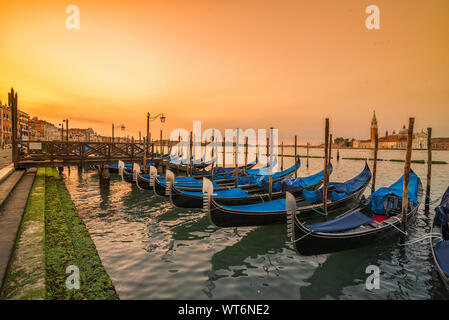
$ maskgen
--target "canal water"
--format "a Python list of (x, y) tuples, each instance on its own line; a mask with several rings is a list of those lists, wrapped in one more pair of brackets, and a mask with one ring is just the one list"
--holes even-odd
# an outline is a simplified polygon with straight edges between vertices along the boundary
[[(105, 267), (112, 280), (121, 299), (448, 299), (449, 295), (442, 284), (434, 267), (428, 241), (406, 246), (399, 246), (399, 234), (390, 239), (370, 246), (338, 253), (306, 257), (298, 255), (292, 247), (288, 239), (285, 225), (233, 228), (218, 228), (211, 225), (206, 214), (199, 209), (181, 209), (172, 207), (166, 199), (154, 195), (151, 191), (138, 189), (135, 185), (120, 180), (119, 176), (113, 174), (108, 188), (100, 188), (98, 174), (93, 170), (80, 173), (73, 167), (70, 173), (64, 169), (64, 178), (73, 200), (89, 230)], [(342, 149), (340, 153), (340, 161), (333, 160), (334, 171), (330, 181), (344, 181), (358, 174), (364, 168), (364, 161), (341, 159), (373, 157), (371, 150)], [(403, 162), (379, 161), (376, 187), (390, 185), (403, 174)], [(432, 167), (432, 200), (438, 199), (449, 184), (449, 164), (439, 164)], [(422, 203), (417, 220), (408, 228), (409, 240), (430, 232), (434, 205), (431, 206), (430, 215), (424, 212)], [(369, 274), (364, 272), (369, 265), (377, 265), (380, 270), (380, 289), (366, 290), (365, 282)], [(302, 157), (302, 165), (299, 171), (299, 176), (306, 176), (322, 170), (323, 159), (311, 158), (307, 169), (306, 159)], [(405, 159), (405, 151), (394, 150), (379, 150), (379, 159)], [(426, 164), (412, 164), (412, 168), (426, 186)], [(449, 161), (449, 152), (433, 151), (433, 160)], [(413, 151), (412, 158), (418, 160), (426, 159), (426, 151)], [(323, 149), (310, 149), (310, 155), (323, 155)], [(285, 167), (293, 164), (293, 158), (285, 158)], [(299, 154), (305, 154), (305, 149), (299, 148)], [(290, 155), (294, 150), (285, 148)]]

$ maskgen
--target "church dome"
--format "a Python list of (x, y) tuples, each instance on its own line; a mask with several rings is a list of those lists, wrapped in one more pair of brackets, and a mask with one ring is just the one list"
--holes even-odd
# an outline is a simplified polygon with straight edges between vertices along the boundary
[(401, 130), (399, 130), (399, 134), (402, 135), (406, 135), (408, 134), (408, 130), (405, 126), (405, 124)]

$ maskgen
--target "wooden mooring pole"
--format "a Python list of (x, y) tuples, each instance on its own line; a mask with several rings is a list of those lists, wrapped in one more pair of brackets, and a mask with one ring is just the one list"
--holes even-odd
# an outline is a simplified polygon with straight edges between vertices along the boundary
[(324, 169), (323, 190), (323, 212), (326, 216), (327, 214), (327, 194), (328, 174), (328, 151), (329, 145), (328, 147), (329, 141), (329, 120), (327, 117), (325, 120), (325, 134), (324, 155)]
[(377, 169), (378, 150), (378, 134), (376, 131), (375, 135), (374, 148), (374, 159), (373, 166), (372, 183), (371, 192), (372, 194), (375, 190), (376, 177)]
[(431, 141), (432, 137), (432, 128), (427, 128), (427, 149), (428, 153), (427, 164), (427, 179), (426, 186), (425, 207), (425, 213), (429, 212), (430, 195), (431, 187), (431, 177), (432, 157), (432, 145)]
[(192, 175), (193, 171), (193, 164), (192, 160), (193, 156), (192, 152), (193, 150), (193, 135), (192, 131), (190, 131), (189, 144), (189, 168), (187, 169), (187, 173), (189, 176)]
[(269, 163), (269, 155), (270, 141), (268, 136), (266, 139), (266, 154), (267, 168), (270, 164)]
[(308, 141), (307, 144), (307, 153), (306, 164), (306, 168), (310, 167), (309, 166), (309, 145), (310, 145)]
[(226, 142), (224, 138), (223, 140), (223, 148), (222, 153), (223, 161), (222, 165), (224, 169), (225, 168), (226, 152)]
[(148, 150), (150, 133), (149, 132), (149, 128), (150, 114), (148, 111), (147, 115), (146, 128), (146, 137), (144, 147), (144, 164), (143, 168), (145, 174), (146, 173), (148, 172), (147, 164)]
[(215, 146), (214, 129), (212, 135), (211, 139), (212, 149), (211, 155), (212, 157), (211, 171), (211, 175), (210, 178), (212, 182), (214, 178), (214, 167), (215, 159), (214, 161), (215, 153)]
[[(407, 141), (406, 157), (405, 162), (404, 168), (403, 187), (402, 203), (401, 222), (401, 229), (405, 234), (406, 228), (407, 217), (408, 209), (408, 196), (409, 182), (410, 168), (412, 148), (413, 131), (414, 125), (414, 118), (409, 118), (409, 123)], [(401, 239), (401, 243), (405, 242), (405, 237), (402, 233)]]
[(160, 131), (160, 151), (161, 157), (162, 157), (164, 153), (163, 140), (163, 133), (161, 129)]
[(284, 149), (283, 140), (281, 143), (281, 171), (283, 171), (284, 157)]
[(235, 161), (235, 187), (239, 186), (238, 185), (238, 152), (239, 134), (239, 130), (237, 130), (237, 132), (234, 153), (235, 151), (234, 163)]
[(271, 146), (269, 149), (269, 158), (267, 158), (267, 162), (269, 163), (269, 199), (272, 200), (272, 191), (273, 187), (272, 170), (273, 172), (272, 163), (272, 157), (273, 139), (273, 127), (270, 127), (270, 135), (268, 139), (267, 140), (267, 144), (270, 145), (270, 139), (271, 141)]
[[(294, 155), (295, 153), (294, 159), (294, 163), (296, 167), (296, 165), (297, 153), (297, 135), (295, 135), (294, 146)], [(295, 178), (297, 178), (297, 170), (296, 170), (295, 171)], [(295, 170), (296, 168), (295, 166)]]
[(245, 168), (247, 166), (248, 162), (248, 138), (246, 135), (245, 140), (245, 161), (244, 159), (245, 163), (244, 161)]
[[(11, 92), (9, 93), (10, 97), (10, 102), (11, 112), (12, 122), (11, 126), (12, 132), (11, 131), (12, 143), (12, 160), (15, 166), (16, 163), (19, 159), (19, 153), (17, 139), (18, 118), (17, 117), (17, 93), (16, 91), (15, 93), (13, 88), (11, 88)], [(3, 133), (3, 127), (2, 129), (2, 135)]]

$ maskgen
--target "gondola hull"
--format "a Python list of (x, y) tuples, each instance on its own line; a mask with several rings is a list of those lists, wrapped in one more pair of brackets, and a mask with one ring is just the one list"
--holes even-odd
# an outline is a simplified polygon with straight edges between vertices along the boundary
[[(444, 273), (439, 264), (436, 255), (435, 250), (435, 246), (437, 242), (442, 240), (440, 240), (435, 238), (431, 238), (430, 241), (430, 246), (432, 254), (433, 261), (439, 275), (439, 276), (447, 290), (449, 291), (449, 277)], [(443, 237), (442, 233), (442, 229), (434, 224), (432, 228), (431, 233), (437, 233), (441, 235)]]
[(133, 172), (131, 172), (125, 169), (124, 171), (123, 169), (123, 177), (124, 181), (129, 182), (135, 182), (134, 176)]
[[(218, 205), (212, 198), (210, 208), (208, 211), (210, 220), (215, 226), (222, 227), (233, 227), (254, 226), (258, 226), (276, 224), (286, 224), (287, 210), (276, 211), (256, 212), (242, 212), (234, 210), (230, 210)], [(359, 190), (346, 198), (331, 202), (328, 202), (328, 215), (331, 216), (344, 212), (353, 208), (357, 205), (361, 196), (365, 190), (367, 183)], [(315, 210), (319, 210), (320, 205), (310, 205), (303, 208), (300, 215), (302, 219), (307, 219), (319, 216), (319, 213)]]
[[(231, 179), (226, 179), (214, 180), (215, 183), (219, 185), (219, 187), (214, 187), (214, 191), (226, 190), (231, 189), (235, 187), (235, 178)], [(273, 176), (273, 183), (281, 180), (291, 175), (300, 167), (299, 160), (295, 165), (290, 168), (276, 174), (278, 174), (275, 179)], [(165, 191), (166, 190), (165, 183), (161, 183), (159, 179), (155, 177), (154, 186), (154, 190), (157, 195), (164, 196), (169, 196)], [(197, 192), (202, 190), (201, 185), (191, 186), (187, 183), (182, 186), (177, 186), (178, 190)], [(253, 183), (251, 184), (246, 184), (236, 186), (245, 190), (259, 188), (258, 183)]]
[[(178, 207), (185, 208), (203, 208), (203, 197), (184, 194), (179, 190), (176, 187), (172, 186), (170, 196), (170, 200), (173, 205)], [(260, 194), (254, 194), (248, 197), (224, 198), (214, 198), (215, 202), (221, 205), (242, 205), (251, 204), (268, 201), (270, 200), (269, 194), (264, 192), (262, 188), (257, 188)], [(271, 200), (282, 199), (280, 198), (285, 198), (285, 192), (273, 192)], [(300, 197), (302, 193), (302, 189), (296, 189), (289, 191), (296, 196)], [(313, 185), (306, 188), (309, 190), (315, 190), (321, 186), (321, 181)]]
[[(298, 214), (288, 214), (288, 227), (293, 246), (298, 253), (305, 256), (331, 253), (341, 251), (359, 248), (375, 243), (399, 233), (398, 229), (401, 223), (400, 216), (393, 218), (393, 221), (385, 222), (383, 226), (379, 226), (373, 220), (373, 229), (368, 226), (359, 230), (353, 232), (333, 233), (328, 233), (314, 232), (307, 228), (299, 219)], [(422, 188), (421, 181), (419, 181), (418, 188), (418, 204), (407, 213), (407, 224), (413, 221), (417, 214), (422, 196)], [(357, 208), (349, 211), (355, 211), (360, 208)]]

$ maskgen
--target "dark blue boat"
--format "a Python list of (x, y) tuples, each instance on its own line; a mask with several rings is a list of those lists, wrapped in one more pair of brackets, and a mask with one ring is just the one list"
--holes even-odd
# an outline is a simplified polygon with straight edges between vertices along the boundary
[[(265, 175), (257, 174), (252, 174), (245, 176), (238, 176), (237, 187), (244, 189), (249, 189), (262, 186), (263, 180), (268, 181), (269, 177)], [(282, 180), (291, 175), (299, 168), (301, 164), (299, 156), (298, 156), (295, 164), (289, 168), (283, 171), (277, 172), (272, 175), (272, 181), (275, 182)], [(214, 190), (217, 191), (230, 189), (235, 187), (235, 177), (229, 178), (223, 179), (214, 179)], [(175, 183), (175, 185), (179, 190), (188, 191), (201, 191), (203, 187), (203, 183), (198, 181), (199, 182), (179, 183)], [(166, 191), (166, 190), (170, 191), (165, 180), (155, 178), (154, 183), (154, 190), (157, 195), (166, 196), (170, 195)], [(265, 168), (261, 168), (262, 172), (267, 170)]]
[[(322, 183), (324, 176), (324, 170), (308, 177), (297, 178), (289, 177), (274, 183), (271, 198), (268, 189), (268, 182), (262, 179), (262, 185), (250, 189), (234, 188), (218, 191), (214, 191), (212, 196), (215, 202), (221, 205), (240, 205), (251, 204), (278, 199), (285, 198), (285, 192), (288, 190), (296, 196), (301, 198), (303, 189), (312, 190), (316, 190)], [(178, 189), (176, 185), (172, 185), (170, 195), (170, 200), (172, 204), (178, 207), (189, 208), (202, 208), (205, 194), (201, 191), (186, 191)]]
[[(403, 176), (390, 187), (384, 187), (377, 190), (367, 199), (362, 199), (357, 207), (344, 213), (332, 220), (306, 225), (301, 219), (301, 209), (297, 210), (295, 206), (294, 199), (291, 194), (287, 194), (286, 203), (288, 212), (287, 229), (295, 250), (302, 255), (312, 255), (328, 253), (351, 249), (369, 245), (382, 240), (398, 232), (401, 220)], [(422, 197), (422, 183), (417, 175), (411, 170), (408, 195), (407, 222), (416, 216)]]
[(449, 218), (449, 187), (448, 187), (442, 198), (441, 202), (435, 209), (435, 215), (431, 234), (432, 236), (430, 243), (433, 259), (439, 275), (448, 291), (449, 291), (449, 224), (448, 226)]
[[(256, 226), (274, 224), (281, 224), (286, 222), (286, 203), (284, 198), (255, 204), (243, 205), (222, 205), (216, 202), (212, 196), (208, 196), (208, 205), (207, 210), (211, 221), (215, 226), (223, 227)], [(329, 183), (328, 196), (328, 210), (329, 214), (340, 213), (344, 210), (348, 210), (355, 207), (368, 184), (371, 178), (371, 171), (366, 163), (363, 171), (353, 178), (343, 183)], [(302, 197), (295, 198), (295, 207), (301, 210), (301, 218), (304, 219), (317, 216), (317, 212), (321, 209), (323, 188), (316, 190), (312, 190), (302, 189)]]

